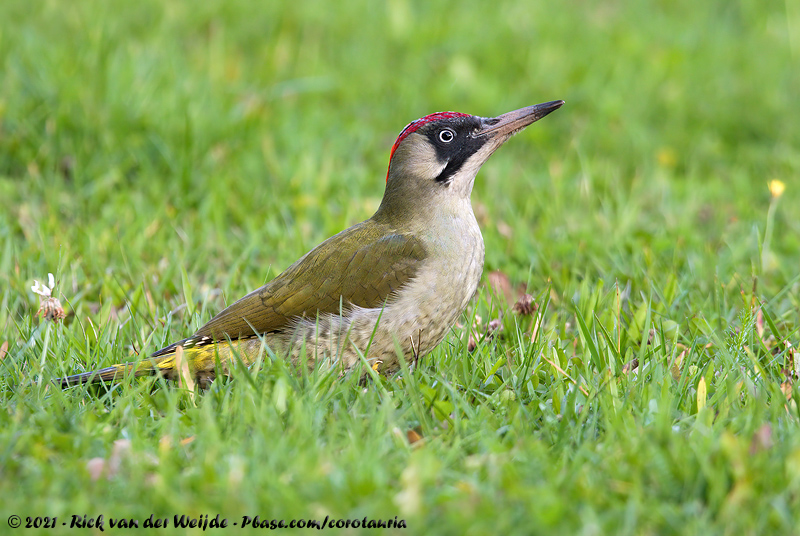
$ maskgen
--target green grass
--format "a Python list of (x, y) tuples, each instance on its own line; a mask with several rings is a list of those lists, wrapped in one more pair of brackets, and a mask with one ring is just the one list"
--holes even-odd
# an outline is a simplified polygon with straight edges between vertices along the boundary
[[(800, 230), (797, 207), (800, 202), (800, 8), (794, 0), (688, 2), (345, 2), (157, 2), (4, 0), (0, 5), (0, 343), (9, 343), (0, 371), (0, 528), (9, 516), (91, 516), (147, 518), (220, 513), (223, 518), (404, 518), (408, 534), (797, 534), (800, 526), (800, 353)], [(500, 271), (537, 298), (534, 317), (517, 316), (484, 284), (463, 322), (501, 318), (504, 330), (468, 351), (464, 333), (454, 333), (414, 371), (359, 386), (356, 377), (337, 379), (324, 371), (298, 378), (278, 362), (238, 371), (196, 397), (159, 379), (125, 381), (113, 388), (54, 389), (51, 378), (134, 359), (190, 334), (225, 305), (264, 283), (325, 237), (370, 216), (379, 204), (390, 145), (405, 123), (431, 112), (450, 109), (488, 116), (556, 98), (568, 104), (506, 144), (480, 172), (472, 197), (487, 249), (485, 273)], [(52, 272), (69, 317), (57, 325), (37, 319), (38, 298), (29, 288)], [(118, 464), (111, 475), (93, 480), (86, 466), (94, 457)], [(785, 182), (785, 194), (772, 199), (767, 182)], [(424, 439), (409, 445), (412, 429)]]

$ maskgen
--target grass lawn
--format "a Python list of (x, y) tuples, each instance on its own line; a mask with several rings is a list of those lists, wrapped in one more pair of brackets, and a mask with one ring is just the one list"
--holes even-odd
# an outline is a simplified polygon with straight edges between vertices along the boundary
[[(800, 517), (800, 5), (794, 0), (491, 2), (297, 2), (80, 0), (73, 2), (3, 0), (0, 11), (0, 531), (12, 515), (57, 517), (57, 528), (66, 533), (73, 516), (110, 519), (167, 519), (173, 535), (173, 515), (269, 519), (403, 520), (405, 527), (380, 532), (411, 534), (799, 534)], [(461, 324), (475, 326), (472, 346), (466, 328), (456, 330), (414, 370), (359, 386), (356, 375), (340, 379), (323, 369), (302, 377), (270, 359), (195, 394), (154, 377), (61, 391), (51, 379), (134, 359), (190, 334), (224, 306), (270, 279), (321, 240), (373, 214), (381, 198), (390, 145), (405, 123), (434, 111), (453, 110), (488, 116), (558, 98), (568, 104), (507, 143), (479, 173), (472, 199), (487, 247), (483, 283)], [(38, 318), (39, 298), (30, 288), (53, 272), (67, 317), (58, 324)], [(534, 296), (535, 312), (520, 315), (510, 308), (523, 291)]]

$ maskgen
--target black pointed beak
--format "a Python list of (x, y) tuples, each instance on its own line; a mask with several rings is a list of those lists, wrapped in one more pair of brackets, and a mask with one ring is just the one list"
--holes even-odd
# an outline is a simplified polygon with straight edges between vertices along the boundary
[(483, 127), (473, 134), (479, 136), (490, 135), (491, 137), (504, 140), (533, 123), (549, 114), (564, 105), (566, 101), (558, 100), (530, 106), (503, 114), (494, 118), (488, 118), (483, 121)]

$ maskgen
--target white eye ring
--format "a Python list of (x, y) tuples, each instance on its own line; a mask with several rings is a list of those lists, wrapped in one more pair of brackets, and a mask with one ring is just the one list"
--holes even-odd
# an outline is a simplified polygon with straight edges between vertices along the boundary
[(453, 141), (455, 137), (455, 132), (451, 129), (447, 128), (439, 131), (439, 138), (441, 142), (445, 143), (449, 143)]

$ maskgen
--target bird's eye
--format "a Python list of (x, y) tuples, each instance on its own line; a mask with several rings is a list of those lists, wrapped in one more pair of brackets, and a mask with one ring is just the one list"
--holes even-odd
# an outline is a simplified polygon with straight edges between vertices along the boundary
[(439, 137), (440, 141), (444, 143), (448, 143), (452, 142), (455, 137), (455, 132), (449, 128), (439, 131)]

